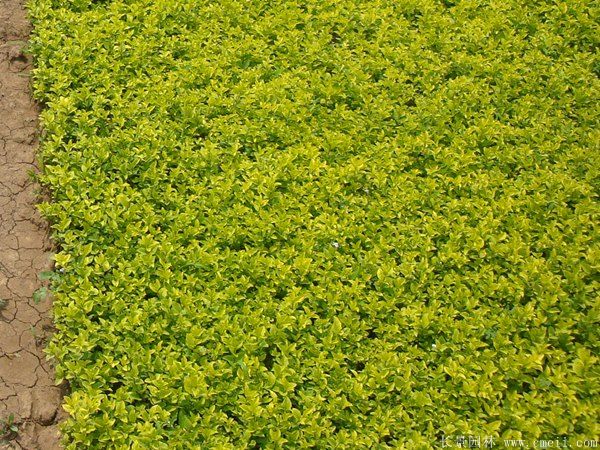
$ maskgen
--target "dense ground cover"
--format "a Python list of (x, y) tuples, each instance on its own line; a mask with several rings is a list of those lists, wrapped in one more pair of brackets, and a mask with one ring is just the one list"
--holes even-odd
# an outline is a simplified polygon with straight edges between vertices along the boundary
[(346, 0), (165, 0), (149, 1), (30, 0), (36, 32), (32, 47), (37, 63), (33, 87), (44, 105), (43, 180), (52, 191), (53, 202), (43, 206), (62, 250), (56, 257), (59, 278), (54, 282), (57, 333), (49, 349), (73, 391), (65, 404), (72, 417), (64, 426), (67, 448), (426, 448), (439, 446), (442, 435), (587, 439), (599, 436), (598, 243), (599, 134), (598, 129), (598, 4), (592, 1)]

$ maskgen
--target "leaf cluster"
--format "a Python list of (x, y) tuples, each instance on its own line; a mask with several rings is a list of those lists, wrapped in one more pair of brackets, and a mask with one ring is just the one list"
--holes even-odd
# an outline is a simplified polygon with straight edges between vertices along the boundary
[(48, 351), (58, 360), (58, 376), (69, 381), (73, 391), (65, 401), (70, 417), (64, 426), (66, 448), (131, 449), (240, 448), (435, 448), (442, 434), (490, 435), (508, 438), (598, 437), (599, 246), (598, 4), (591, 1), (449, 0), (213, 0), (29, 0), (35, 31), (31, 46), (36, 62), (34, 89), (43, 104), (42, 179), (54, 198), (42, 208), (62, 249), (55, 262), (63, 271), (53, 290), (57, 331)]

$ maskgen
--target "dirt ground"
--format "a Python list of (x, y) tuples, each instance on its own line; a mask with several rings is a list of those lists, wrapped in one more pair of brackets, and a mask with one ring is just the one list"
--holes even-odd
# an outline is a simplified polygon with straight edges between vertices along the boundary
[(51, 267), (51, 246), (46, 225), (35, 208), (37, 186), (28, 173), (36, 170), (35, 155), (38, 140), (37, 121), (38, 110), (30, 97), (29, 79), (30, 59), (22, 53), (30, 28), (23, 6), (25, 0), (0, 0), (0, 449), (50, 450), (59, 449), (58, 423), (65, 414), (60, 406), (64, 389), (55, 386), (53, 371), (42, 351), (52, 331), (50, 298), (35, 303), (31, 296), (42, 284), (38, 278), (39, 273)]

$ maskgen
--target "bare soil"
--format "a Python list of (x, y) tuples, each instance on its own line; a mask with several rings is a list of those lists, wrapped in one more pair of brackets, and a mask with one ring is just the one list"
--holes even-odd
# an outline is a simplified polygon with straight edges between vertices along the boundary
[(33, 294), (42, 284), (38, 277), (40, 272), (51, 268), (52, 247), (48, 235), (48, 229), (35, 207), (39, 188), (29, 173), (37, 171), (35, 156), (38, 140), (37, 124), (38, 108), (31, 98), (29, 80), (31, 61), (23, 52), (30, 30), (22, 0), (0, 0), (0, 449), (50, 450), (59, 449), (58, 422), (65, 416), (61, 406), (63, 389), (55, 385), (53, 371), (42, 350), (52, 332), (51, 299), (45, 299), (37, 303), (32, 299)]

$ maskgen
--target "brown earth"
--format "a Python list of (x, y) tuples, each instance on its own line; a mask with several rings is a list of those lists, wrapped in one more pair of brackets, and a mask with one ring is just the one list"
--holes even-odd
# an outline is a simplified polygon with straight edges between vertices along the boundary
[(0, 0), (0, 449), (50, 450), (59, 449), (58, 423), (64, 415), (61, 405), (63, 390), (55, 385), (53, 371), (45, 357), (43, 347), (52, 331), (51, 301), (47, 298), (37, 302), (32, 299), (33, 294), (43, 283), (37, 278), (40, 272), (51, 268), (51, 246), (46, 225), (35, 208), (38, 188), (29, 173), (36, 171), (37, 125), (38, 108), (30, 97), (29, 79), (31, 60), (23, 52), (30, 28), (23, 5), (25, 0)]

